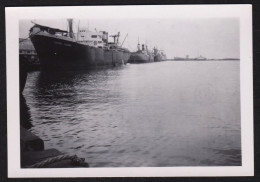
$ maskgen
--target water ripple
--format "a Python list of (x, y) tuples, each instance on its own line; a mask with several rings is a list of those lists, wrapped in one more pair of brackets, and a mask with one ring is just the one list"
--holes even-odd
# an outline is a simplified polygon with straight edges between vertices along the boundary
[(84, 157), (92, 167), (135, 167), (146, 166), (150, 167), (163, 166), (236, 166), (241, 165), (241, 141), (239, 77), (239, 62), (217, 62), (175, 62), (167, 61), (154, 64), (127, 65), (122, 67), (73, 72), (33, 72), (29, 73), (24, 93), (25, 99), (30, 111), (33, 126), (31, 131), (44, 139), (46, 148), (56, 148), (63, 152)]

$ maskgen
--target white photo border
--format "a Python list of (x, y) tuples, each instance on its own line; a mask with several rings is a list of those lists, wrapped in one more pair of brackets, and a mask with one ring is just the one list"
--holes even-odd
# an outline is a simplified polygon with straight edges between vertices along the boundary
[[(252, 5), (140, 5), (128, 5), (126, 6), (102, 6), (40, 7), (9, 7), (5, 9), (6, 17), (6, 61), (7, 83), (7, 125), (8, 147), (8, 177), (13, 178), (64, 177), (177, 177), (220, 176), (254, 176), (253, 133), (253, 75), (252, 68), (253, 64), (252, 49)], [(19, 20), (28, 19), (56, 19), (65, 18), (86, 19), (90, 18), (95, 19), (103, 19), (105, 14), (105, 18), (121, 19), (128, 18), (219, 18), (240, 18), (240, 76), (241, 110), (241, 127), (242, 161), (242, 166), (231, 167), (227, 166), (219, 167), (140, 167), (136, 168), (132, 167), (126, 168), (69, 168), (35, 169), (22, 169), (20, 166), (20, 139), (19, 80)], [(102, 14), (97, 13), (98, 9)]]

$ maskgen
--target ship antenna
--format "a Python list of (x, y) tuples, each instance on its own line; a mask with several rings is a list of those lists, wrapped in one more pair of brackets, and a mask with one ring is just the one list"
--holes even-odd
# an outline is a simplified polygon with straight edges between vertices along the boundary
[(139, 35), (138, 37), (138, 46), (137, 44), (138, 52), (140, 50), (140, 46), (139, 39)]

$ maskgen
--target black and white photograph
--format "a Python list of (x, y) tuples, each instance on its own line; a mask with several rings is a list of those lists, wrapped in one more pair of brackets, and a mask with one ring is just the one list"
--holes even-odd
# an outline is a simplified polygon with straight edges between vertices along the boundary
[[(7, 55), (7, 98), (8, 106), (16, 109), (8, 113), (8, 152), (16, 155), (8, 158), (9, 177), (61, 177), (144, 176), (248, 176), (253, 175), (252, 57), (252, 26), (251, 7), (247, 5), (191, 6), (156, 5), (151, 6), (113, 6), (51, 7), (39, 8), (35, 7), (7, 8)], [(36, 172), (41, 169), (41, 174)]]

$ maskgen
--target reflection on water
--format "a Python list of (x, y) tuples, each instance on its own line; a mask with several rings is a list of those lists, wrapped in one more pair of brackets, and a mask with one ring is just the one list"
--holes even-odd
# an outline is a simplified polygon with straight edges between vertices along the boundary
[(30, 129), (32, 126), (31, 122), (30, 109), (26, 103), (26, 101), (24, 97), (22, 92), (23, 92), (26, 82), (27, 78), (28, 62), (28, 61), (25, 57), (20, 55), (19, 58), (19, 87), (20, 105), (20, 125), (25, 128), (28, 129)]
[(46, 148), (56, 148), (64, 152), (77, 155), (85, 158), (91, 167), (118, 167), (155, 166), (224, 166), (241, 165), (241, 158), (239, 80), (239, 62), (172, 62), (168, 61), (148, 64), (128, 65), (120, 67), (76, 72), (32, 72), (28, 76), (24, 94), (31, 111), (32, 122), (34, 127), (30, 130), (45, 140)]

